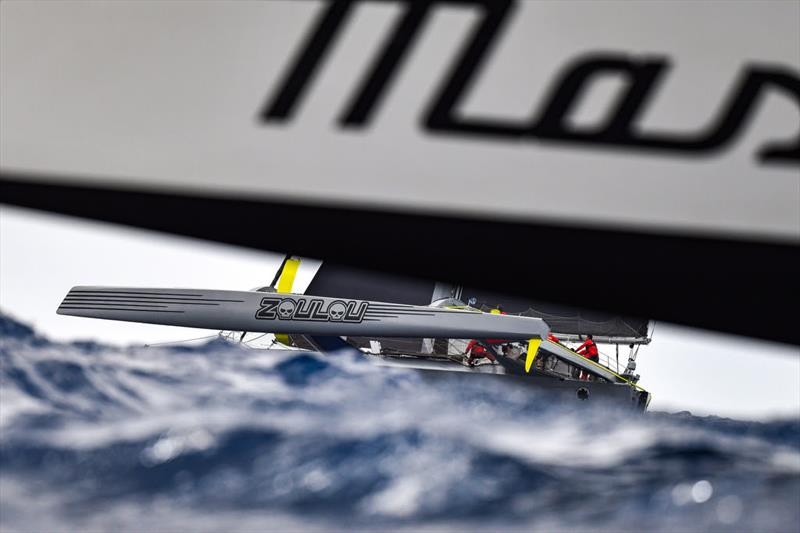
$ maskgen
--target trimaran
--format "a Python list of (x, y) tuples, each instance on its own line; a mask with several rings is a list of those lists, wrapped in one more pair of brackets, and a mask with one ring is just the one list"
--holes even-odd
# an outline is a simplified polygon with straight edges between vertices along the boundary
[[(303, 295), (292, 291), (300, 259), (285, 257), (271, 285), (250, 291), (82, 286), (72, 288), (57, 311), (63, 315), (220, 330), (223, 338), (253, 346), (252, 339), (271, 334), (269, 347), (299, 348), (328, 353), (345, 348), (357, 348), (381, 365), (410, 367), (434, 376), (502, 376), (512, 383), (533, 387), (561, 397), (592, 402), (609, 402), (642, 411), (649, 405), (650, 394), (637, 384), (636, 361), (639, 346), (650, 342), (650, 321), (567, 309), (445, 283), (410, 280), (323, 263)], [(566, 343), (583, 341), (590, 334), (596, 342), (616, 346), (616, 359), (606, 357), (598, 364), (578, 354)], [(468, 356), (469, 347), (478, 344), (489, 357), (476, 358)], [(630, 348), (624, 368), (619, 364), (619, 346)]]

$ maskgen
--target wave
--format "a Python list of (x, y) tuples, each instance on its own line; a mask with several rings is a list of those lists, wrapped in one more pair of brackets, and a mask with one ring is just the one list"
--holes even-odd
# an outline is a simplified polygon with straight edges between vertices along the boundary
[(800, 418), (760, 422), (664, 413), (636, 414), (583, 405), (561, 405), (527, 390), (504, 386), (503, 380), (435, 381), (411, 370), (379, 368), (357, 353), (320, 354), (274, 350), (250, 350), (219, 340), (189, 347), (119, 347), (90, 342), (56, 343), (9, 317), (0, 314), (0, 528), (4, 531), (57, 530), (243, 530), (416, 529), (671, 531), (797, 531), (800, 520)]

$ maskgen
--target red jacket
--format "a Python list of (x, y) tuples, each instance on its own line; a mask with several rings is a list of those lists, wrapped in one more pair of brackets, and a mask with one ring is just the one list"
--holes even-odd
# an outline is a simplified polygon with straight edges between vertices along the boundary
[(466, 352), (470, 355), (470, 359), (482, 357), (486, 357), (492, 361), (496, 361), (494, 355), (481, 344), (476, 340), (471, 340), (468, 344)]
[(579, 346), (576, 351), (579, 354), (591, 359), (599, 357), (599, 352), (597, 346), (592, 339), (587, 339), (584, 343)]

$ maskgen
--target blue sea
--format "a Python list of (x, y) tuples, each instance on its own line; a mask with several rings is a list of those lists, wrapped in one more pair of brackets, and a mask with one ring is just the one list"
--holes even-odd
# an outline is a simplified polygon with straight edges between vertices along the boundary
[(752, 531), (797, 532), (800, 528), (800, 419), (753, 422), (678, 414), (615, 411), (583, 404), (561, 405), (525, 389), (505, 386), (503, 380), (432, 381), (415, 371), (379, 368), (355, 352), (326, 356), (301, 352), (250, 350), (218, 340), (191, 347), (118, 347), (89, 342), (57, 343), (7, 316), (0, 316), (0, 521), (1, 531), (285, 531), (289, 530), (512, 531)]

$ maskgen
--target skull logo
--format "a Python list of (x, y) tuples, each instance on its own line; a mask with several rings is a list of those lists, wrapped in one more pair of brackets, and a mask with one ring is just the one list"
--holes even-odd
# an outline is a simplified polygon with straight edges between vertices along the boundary
[(330, 321), (341, 321), (343, 318), (346, 311), (346, 306), (344, 302), (340, 301), (332, 302), (328, 308), (328, 313)]
[(294, 301), (289, 299), (285, 299), (281, 301), (278, 307), (278, 315), (280, 319), (286, 320), (290, 319), (294, 313), (296, 305)]

